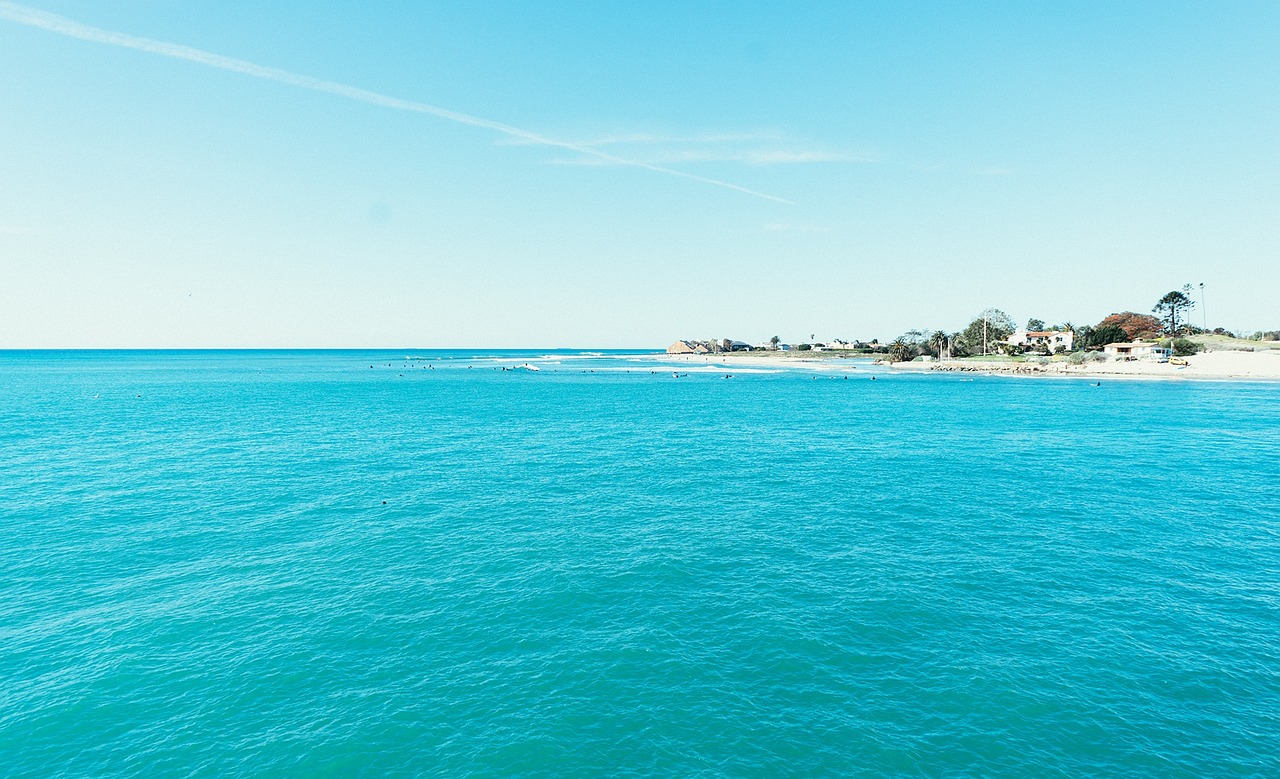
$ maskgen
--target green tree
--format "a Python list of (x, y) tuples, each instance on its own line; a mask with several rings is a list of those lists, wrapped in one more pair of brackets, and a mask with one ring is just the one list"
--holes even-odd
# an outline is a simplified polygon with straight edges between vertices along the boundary
[(889, 346), (888, 354), (890, 362), (901, 362), (913, 360), (916, 355), (916, 346), (903, 337), (899, 337), (892, 342)]
[(960, 333), (954, 339), (953, 348), (961, 354), (988, 354), (994, 352), (999, 343), (1006, 340), (1015, 330), (1014, 321), (1005, 313), (997, 309), (987, 309), (976, 318)]
[(1030, 318), (1026, 325), (1026, 330), (1029, 332), (1044, 331), (1046, 326), (1044, 321), (1036, 318)]
[(1085, 346), (1104, 346), (1111, 343), (1116, 343), (1128, 341), (1130, 337), (1128, 333), (1121, 326), (1113, 324), (1105, 324), (1095, 328), (1091, 329)]
[(780, 342), (780, 338), (776, 335), (771, 337), (769, 341), (772, 349), (776, 351), (778, 348)]
[(1168, 323), (1166, 327), (1168, 335), (1176, 335), (1179, 331), (1179, 315), (1184, 314), (1194, 308), (1195, 304), (1190, 296), (1191, 285), (1187, 284), (1180, 290), (1171, 291), (1158, 300), (1152, 310), (1156, 314), (1166, 319)]

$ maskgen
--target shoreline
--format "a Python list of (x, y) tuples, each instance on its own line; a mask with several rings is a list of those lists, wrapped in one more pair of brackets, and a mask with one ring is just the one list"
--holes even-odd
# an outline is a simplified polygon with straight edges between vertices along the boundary
[(1280, 352), (1212, 351), (1186, 357), (1187, 366), (1144, 360), (1128, 362), (1113, 361), (1074, 365), (1061, 360), (1044, 363), (957, 360), (899, 363), (889, 366), (896, 371), (927, 373), (975, 373), (990, 375), (1097, 379), (1101, 377), (1135, 379), (1233, 381), (1280, 381)]
[(739, 366), (758, 369), (786, 369), (791, 368), (821, 371), (850, 370), (871, 365), (875, 360), (874, 356), (816, 352), (791, 353), (785, 352), (754, 351), (750, 352), (725, 352), (710, 354), (671, 354), (663, 352), (654, 354), (652, 357), (665, 363), (681, 363), (693, 366), (715, 366), (730, 367)]
[[(921, 374), (938, 373), (960, 373), (1022, 377), (1071, 378), (1097, 379), (1103, 377), (1118, 379), (1241, 381), (1280, 382), (1280, 350), (1252, 351), (1217, 350), (1200, 353), (1186, 358), (1188, 365), (1182, 366), (1146, 360), (1127, 362), (1113, 361), (1075, 365), (1060, 360), (1047, 362), (1017, 361), (952, 360), (898, 363), (878, 363), (877, 367), (896, 372)], [(877, 358), (872, 355), (805, 352), (802, 356), (787, 352), (727, 352), (716, 354), (655, 354), (654, 357), (668, 363), (680, 363), (692, 366), (762, 368), (826, 371), (854, 370), (875, 363)]]

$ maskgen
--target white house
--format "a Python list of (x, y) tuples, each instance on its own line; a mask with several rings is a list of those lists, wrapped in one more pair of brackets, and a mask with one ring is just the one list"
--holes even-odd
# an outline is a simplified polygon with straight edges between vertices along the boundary
[(1135, 357), (1140, 358), (1168, 359), (1172, 353), (1171, 349), (1162, 347), (1156, 342), (1135, 341), (1108, 344), (1104, 346), (1105, 353), (1117, 358)]
[(1008, 345), (1028, 349), (1037, 349), (1047, 347), (1049, 352), (1057, 352), (1060, 346), (1064, 351), (1072, 351), (1075, 334), (1071, 331), (1035, 331), (1019, 330), (1007, 338)]

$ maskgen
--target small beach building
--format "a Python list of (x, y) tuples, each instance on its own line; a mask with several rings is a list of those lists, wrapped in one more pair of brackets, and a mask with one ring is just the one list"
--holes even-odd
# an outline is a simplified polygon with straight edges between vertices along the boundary
[(1123, 358), (1130, 357), (1139, 358), (1168, 359), (1172, 353), (1170, 349), (1160, 346), (1157, 342), (1135, 341), (1108, 344), (1104, 346), (1104, 352), (1112, 357)]
[(1047, 348), (1051, 352), (1056, 352), (1060, 346), (1065, 351), (1072, 351), (1075, 334), (1071, 331), (1036, 331), (1018, 330), (1007, 338), (1008, 345), (1028, 349)]

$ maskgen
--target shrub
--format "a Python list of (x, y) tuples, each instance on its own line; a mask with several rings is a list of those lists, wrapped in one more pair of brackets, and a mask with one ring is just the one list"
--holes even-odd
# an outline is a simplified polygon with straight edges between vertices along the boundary
[(1126, 335), (1126, 340), (1130, 340), (1142, 334), (1159, 332), (1162, 328), (1161, 322), (1153, 316), (1126, 311), (1119, 313), (1112, 314), (1101, 321), (1097, 327), (1099, 329), (1113, 325), (1123, 329)]
[(1178, 338), (1173, 340), (1173, 352), (1175, 356), (1188, 356), (1196, 354), (1200, 349), (1198, 344), (1188, 339), (1182, 338)]

